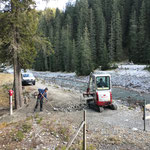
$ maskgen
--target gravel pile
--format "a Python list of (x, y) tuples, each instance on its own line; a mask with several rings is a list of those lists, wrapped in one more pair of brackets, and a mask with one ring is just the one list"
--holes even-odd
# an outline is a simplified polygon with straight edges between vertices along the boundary
[(64, 112), (69, 112), (80, 111), (88, 107), (86, 104), (76, 104), (71, 106), (69, 105), (62, 107), (57, 107), (57, 111)]

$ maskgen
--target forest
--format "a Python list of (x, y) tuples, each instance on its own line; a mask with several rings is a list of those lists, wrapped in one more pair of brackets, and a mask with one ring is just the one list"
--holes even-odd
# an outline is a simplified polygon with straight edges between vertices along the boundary
[(116, 62), (127, 61), (137, 64), (150, 64), (150, 0), (78, 0), (74, 3), (67, 3), (65, 10), (53, 9), (48, 8), (43, 11), (36, 10), (36, 3), (32, 0), (2, 0), (3, 3), (7, 4), (4, 10), (0, 10), (0, 63), (7, 62), (14, 65), (14, 57), (18, 63), (18, 68), (23, 69), (32, 68), (38, 71), (50, 71), (54, 72), (58, 71), (67, 72), (76, 72), (77, 75), (87, 75), (95, 69), (100, 68), (104, 70), (110, 69)]
[(102, 70), (109, 69), (111, 64), (125, 60), (138, 64), (150, 64), (150, 0), (77, 0), (75, 4), (68, 3), (64, 12), (58, 9), (47, 9), (38, 13), (39, 20), (38, 31), (41, 34), (51, 43), (51, 48), (43, 47), (37, 47), (37, 56), (34, 65), (34, 70), (45, 71), (65, 71), (70, 72), (75, 71), (79, 75), (87, 75), (94, 69), (101, 66)]

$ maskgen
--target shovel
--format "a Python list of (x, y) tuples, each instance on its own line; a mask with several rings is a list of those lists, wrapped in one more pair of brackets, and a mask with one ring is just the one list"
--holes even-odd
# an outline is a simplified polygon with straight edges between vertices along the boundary
[[(54, 106), (50, 103), (49, 103), (53, 109), (54, 111), (58, 111), (58, 108), (52, 107)], [(46, 100), (47, 101), (48, 101), (44, 96), (41, 92), (42, 98), (43, 96)]]

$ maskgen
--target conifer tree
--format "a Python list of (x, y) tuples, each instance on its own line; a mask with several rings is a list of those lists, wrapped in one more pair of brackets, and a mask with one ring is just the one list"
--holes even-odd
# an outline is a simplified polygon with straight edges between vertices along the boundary
[(76, 44), (74, 39), (73, 38), (72, 45), (72, 57), (71, 62), (72, 66), (71, 64), (72, 68), (71, 66), (71, 71), (75, 71), (75, 58)]
[(95, 34), (96, 36), (95, 29), (95, 22), (94, 24), (95, 19), (93, 14), (93, 10), (91, 8), (89, 13), (91, 14), (89, 14), (90, 18), (89, 23), (89, 29), (90, 33), (89, 31), (90, 37), (90, 46), (92, 54), (92, 59), (94, 67), (95, 69), (97, 65), (96, 64), (97, 55), (96, 54), (96, 43)]
[(138, 61), (141, 63), (143, 63), (145, 60), (146, 53), (145, 52), (147, 39), (146, 34), (146, 11), (145, 0), (143, 0), (142, 5), (140, 11), (139, 23), (138, 30)]
[(54, 60), (53, 58), (54, 63), (53, 65), (54, 71), (58, 71), (60, 70), (61, 62), (61, 58), (60, 43), (60, 36), (61, 38), (60, 34), (61, 36), (60, 30), (61, 32), (61, 20), (60, 16), (61, 18), (60, 11), (59, 9), (56, 9), (56, 14), (54, 26), (55, 31), (54, 32), (54, 46), (53, 44), (54, 50)]
[(82, 73), (81, 72), (81, 57), (82, 53), (81, 44), (82, 36), (80, 27), (80, 23), (78, 26), (77, 38), (76, 42), (75, 57), (75, 61), (74, 59), (75, 65), (75, 72), (78, 74)]
[(33, 8), (34, 4), (35, 3), (31, 0), (22, 1), (16, 0), (11, 0), (9, 1), (5, 0), (9, 7), (7, 11), (3, 11), (0, 15), (0, 21), (1, 19), (0, 28), (0, 39), (2, 39), (2, 41), (0, 47), (0, 53), (1, 61), (4, 62), (8, 62), (13, 65), (14, 69), (14, 75), (15, 105), (16, 109), (23, 106), (22, 90), (21, 73), (21, 69), (25, 69), (30, 68), (32, 63), (33, 63), (36, 53), (34, 45), (35, 38), (37, 26), (37, 19), (36, 14)]
[[(102, 5), (100, 4), (97, 2), (98, 3), (97, 5), (96, 3), (94, 6), (95, 12), (95, 16), (96, 22), (95, 20), (96, 24), (96, 50), (97, 58), (96, 63), (98, 68), (99, 65), (102, 65), (103, 61), (102, 59), (103, 59), (101, 54), (102, 54), (103, 49), (104, 51), (104, 45), (106, 38), (105, 40), (106, 36), (105, 38), (106, 31), (105, 20), (102, 9)], [(98, 4), (99, 4), (99, 8), (98, 5)]]
[(115, 58), (115, 35), (114, 28), (111, 22), (111, 29), (109, 35), (108, 48), (109, 58), (110, 62), (114, 62)]
[(110, 69), (109, 68), (109, 59), (108, 52), (106, 44), (104, 44), (104, 48), (102, 52), (102, 55), (103, 61), (101, 69), (104, 70)]
[(91, 71), (92, 73), (93, 69), (93, 65), (91, 52), (90, 44), (89, 35), (88, 29), (86, 26), (85, 29), (82, 39), (81, 37), (81, 45), (82, 55), (81, 60), (82, 58), (81, 63), (81, 72), (79, 72), (79, 76), (80, 74), (83, 75), (89, 75)]
[(133, 10), (130, 21), (130, 26), (129, 39), (130, 43), (129, 41), (129, 61), (132, 61), (136, 63), (138, 60), (136, 59), (138, 59), (137, 44), (137, 23), (136, 12), (134, 11)]
[(120, 14), (121, 13), (117, 12), (116, 19), (116, 28), (115, 26), (116, 34), (116, 55), (115, 53), (116, 57), (115, 55), (117, 61), (121, 61), (123, 57), (123, 53), (122, 42), (122, 32), (121, 21)]
[(112, 38), (110, 39), (114, 38), (113, 39), (112, 43), (113, 42), (112, 46), (113, 44), (114, 50), (114, 56), (116, 57), (114, 57), (116, 61), (118, 61), (122, 60), (123, 56), (122, 40), (122, 34), (121, 19), (120, 14), (118, 8), (118, 2), (120, 1), (116, 1), (114, 0), (113, 3), (112, 18), (112, 25), (111, 36), (114, 36), (109, 38)]

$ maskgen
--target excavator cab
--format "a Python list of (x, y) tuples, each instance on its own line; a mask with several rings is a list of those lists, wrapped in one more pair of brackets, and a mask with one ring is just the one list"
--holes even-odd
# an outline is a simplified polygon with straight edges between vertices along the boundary
[(86, 100), (89, 107), (94, 106), (94, 105), (98, 108), (99, 112), (102, 112), (104, 109), (104, 107), (109, 107), (114, 110), (118, 109), (116, 104), (113, 104), (112, 99), (112, 93), (111, 88), (112, 90), (111, 80), (111, 76), (108, 74), (95, 74), (91, 73), (89, 78), (88, 89), (87, 87), (87, 92), (82, 95), (87, 98)]

